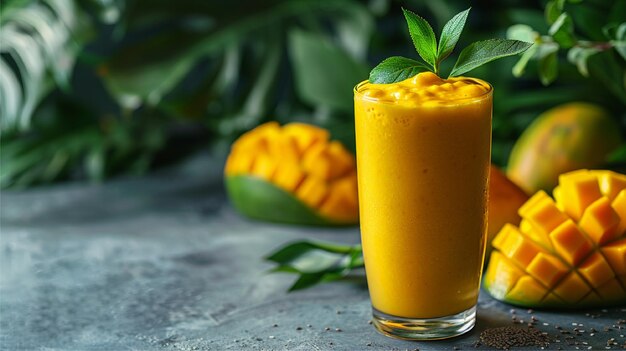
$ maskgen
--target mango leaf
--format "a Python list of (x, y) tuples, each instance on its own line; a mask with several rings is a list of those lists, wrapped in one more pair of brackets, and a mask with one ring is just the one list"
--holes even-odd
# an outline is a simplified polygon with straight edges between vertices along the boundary
[(536, 54), (538, 50), (538, 45), (534, 45), (534, 46), (525, 51), (517, 62), (512, 69), (512, 74), (516, 77), (521, 77), (523, 74), (528, 63)]
[(565, 0), (551, 0), (546, 4), (545, 11), (545, 16), (546, 20), (549, 24), (553, 24), (562, 13), (563, 12)]
[(617, 23), (611, 23), (604, 27), (603, 26), (603, 31), (606, 37), (610, 39), (610, 44), (613, 46), (620, 56), (626, 60), (626, 22), (618, 25)]
[(576, 39), (573, 32), (574, 32), (573, 22), (570, 16), (566, 13), (562, 13), (552, 25), (549, 30), (549, 35), (551, 35), (556, 42), (560, 44), (561, 47), (566, 48), (570, 48), (576, 43)]
[(444, 25), (437, 49), (437, 63), (439, 63), (451, 54), (459, 39), (465, 25), (470, 9), (468, 9), (457, 14)]
[(310, 33), (299, 30), (293, 30), (289, 35), (289, 51), (294, 71), (297, 92), (304, 101), (311, 104), (324, 106), (350, 113), (353, 107), (352, 91), (355, 85), (367, 76), (367, 67), (361, 62), (355, 61), (349, 54), (323, 36), (318, 34)]
[(399, 56), (394, 56), (386, 59), (375, 67), (370, 73), (369, 78), (369, 82), (377, 84), (386, 84), (399, 82), (414, 76), (421, 72), (428, 71), (429, 67), (425, 63)]
[(517, 40), (527, 42), (535, 42), (539, 35), (533, 28), (527, 25), (523, 24), (518, 24), (508, 27), (506, 35), (507, 39)]
[(588, 60), (588, 66), (589, 72), (592, 77), (595, 77), (605, 85), (612, 94), (616, 97), (624, 104), (626, 104), (626, 75), (621, 65), (622, 63), (617, 60), (617, 56), (610, 52), (603, 52), (592, 56)]
[(422, 59), (433, 67), (436, 65), (437, 49), (437, 45), (433, 29), (427, 21), (415, 13), (403, 8), (402, 10), (408, 26), (410, 35), (416, 50)]
[(568, 52), (567, 57), (569, 62), (575, 65), (582, 76), (589, 77), (589, 74), (587, 66), (587, 61), (589, 57), (600, 52), (600, 50), (594, 47), (572, 47)]
[(537, 56), (539, 57), (539, 72), (540, 80), (542, 84), (547, 86), (555, 80), (558, 75), (558, 58), (557, 54), (558, 50), (558, 46), (555, 44), (551, 45), (543, 45), (539, 48)]
[[(528, 42), (535, 42), (539, 38), (539, 34), (531, 27), (527, 25), (521, 24), (515, 24), (517, 25), (510, 26), (507, 30), (507, 35), (506, 35), (508, 39), (518, 40)], [(534, 45), (522, 54), (522, 55), (518, 61), (513, 67), (512, 72), (515, 77), (519, 77), (523, 75), (525, 69), (528, 63), (535, 55), (537, 51), (538, 45)]]
[(517, 40), (501, 39), (492, 39), (483, 41), (475, 42), (466, 47), (461, 53), (450, 75), (451, 77), (458, 76), (484, 64), (500, 58), (518, 54), (524, 52), (534, 44)]

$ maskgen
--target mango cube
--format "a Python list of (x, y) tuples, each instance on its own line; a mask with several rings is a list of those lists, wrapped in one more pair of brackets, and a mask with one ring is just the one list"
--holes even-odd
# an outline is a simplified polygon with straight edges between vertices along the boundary
[(505, 256), (523, 267), (528, 266), (533, 260), (542, 250), (541, 248), (528, 239), (514, 227), (512, 226), (511, 231), (507, 237), (505, 242), (501, 246), (500, 250)]
[(256, 158), (251, 169), (250, 174), (257, 176), (266, 180), (271, 180), (277, 166), (277, 161), (266, 154), (259, 154)]
[(596, 289), (599, 296), (603, 299), (609, 301), (614, 301), (618, 300), (624, 296), (625, 292), (618, 280), (614, 278), (610, 280), (606, 283)]
[(609, 263), (616, 275), (626, 275), (626, 237), (624, 239), (611, 243), (601, 248), (601, 250), (604, 256)]
[(595, 252), (578, 267), (578, 270), (582, 275), (592, 286), (597, 287), (602, 285), (614, 277), (615, 275), (613, 271), (610, 267), (608, 263), (600, 253)]
[(285, 125), (283, 128), (284, 133), (293, 137), (296, 141), (299, 153), (303, 154), (313, 145), (317, 143), (326, 143), (329, 138), (329, 134), (327, 130), (311, 125), (303, 123), (293, 122)]
[(509, 261), (500, 253), (496, 251), (493, 251), (491, 256), (490, 263), (485, 274), (485, 279), (491, 283), (490, 292), (495, 298), (503, 299), (521, 277), (524, 276), (524, 272)]
[(570, 219), (568, 219), (549, 234), (556, 252), (569, 264), (573, 266), (577, 265), (583, 257), (584, 258), (589, 253), (592, 248), (592, 242), (581, 232), (576, 224)]
[(600, 184), (600, 188), (603, 195), (608, 197), (610, 201), (613, 201), (622, 190), (626, 189), (626, 175), (621, 174), (613, 172), (603, 171), (594, 171), (597, 172), (601, 172), (599, 175)]
[(562, 205), (568, 215), (577, 222), (580, 219), (585, 209), (591, 204), (602, 196), (599, 185), (597, 176), (586, 170), (579, 170), (561, 175), (559, 179), (562, 195)]
[(546, 286), (551, 287), (568, 272), (568, 268), (557, 258), (548, 254), (542, 253), (538, 253), (535, 257), (527, 266), (526, 271), (532, 276)]
[(308, 176), (302, 183), (296, 191), (296, 196), (305, 203), (312, 207), (317, 208), (322, 202), (326, 197), (328, 193), (328, 187), (326, 183), (323, 179), (318, 178), (314, 176)]
[(530, 276), (524, 276), (519, 279), (517, 283), (514, 287), (506, 296), (509, 299), (513, 301), (522, 301), (528, 303), (537, 303), (541, 301), (548, 292), (549, 291), (538, 282)]
[(572, 271), (553, 289), (554, 293), (562, 299), (568, 303), (573, 304), (578, 302), (586, 295), (592, 290), (588, 285), (576, 272)]
[(620, 192), (612, 202), (611, 206), (616, 213), (617, 213), (620, 218), (620, 222), (616, 230), (618, 236), (626, 235), (626, 189)]
[(584, 212), (580, 220), (579, 225), (589, 236), (594, 242), (600, 245), (612, 240), (618, 236), (618, 227), (621, 219), (613, 209), (607, 197), (603, 197), (590, 204)]
[(289, 192), (294, 192), (304, 179), (306, 175), (301, 169), (300, 165), (298, 163), (287, 160), (281, 160), (277, 167), (273, 180), (275, 184)]

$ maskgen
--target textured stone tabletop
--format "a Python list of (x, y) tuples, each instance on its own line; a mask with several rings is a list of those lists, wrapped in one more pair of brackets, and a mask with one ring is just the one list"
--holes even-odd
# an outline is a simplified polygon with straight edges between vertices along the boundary
[[(284, 293), (295, 277), (289, 275), (265, 273), (272, 266), (262, 260), (263, 256), (286, 242), (306, 238), (352, 243), (358, 242), (358, 228), (336, 229), (303, 228), (254, 222), (239, 217), (228, 204), (221, 188), (219, 160), (195, 163), (181, 170), (164, 172), (146, 178), (118, 180), (99, 185), (66, 184), (21, 191), (4, 191), (1, 196), (0, 229), (0, 346), (3, 350), (403, 350), (473, 349), (481, 331), (487, 328), (512, 325), (510, 307), (481, 294), (477, 327), (465, 336), (446, 341), (430, 342), (410, 342), (391, 339), (378, 334), (369, 323), (370, 309), (367, 291), (363, 284), (344, 282), (328, 284), (292, 294)], [(515, 313), (527, 323), (533, 316), (538, 320), (535, 327), (562, 341), (550, 344), (549, 349), (604, 349), (610, 337), (623, 346), (625, 329), (611, 326), (626, 316), (623, 308), (565, 313), (517, 309)], [(559, 324), (574, 334), (562, 334), (554, 325)], [(577, 336), (573, 329), (584, 330)], [(591, 328), (598, 329), (592, 337)]]

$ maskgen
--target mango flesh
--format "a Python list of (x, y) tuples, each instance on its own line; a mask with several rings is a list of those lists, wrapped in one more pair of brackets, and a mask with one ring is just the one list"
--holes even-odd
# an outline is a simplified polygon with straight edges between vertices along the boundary
[(518, 208), (528, 200), (528, 195), (502, 173), (497, 167), (492, 165), (490, 168), (490, 174), (488, 212), (488, 227), (487, 231), (488, 235), (486, 254), (487, 259), (491, 251), (491, 243), (493, 239), (503, 226), (508, 223), (516, 225), (520, 223), (521, 218), (518, 214)]
[(539, 190), (551, 191), (557, 183), (560, 174), (578, 169), (589, 168), (597, 168), (603, 165), (608, 154), (617, 148), (621, 143), (620, 129), (616, 122), (600, 107), (592, 104), (575, 102), (562, 105), (547, 111), (538, 117), (523, 133), (513, 147), (508, 163), (507, 176), (530, 195)]
[(520, 207), (519, 213), (522, 218), (519, 228), (511, 224), (506, 224), (493, 240), (494, 249), (484, 279), (484, 286), (494, 298), (517, 305), (529, 307), (555, 307), (572, 308), (615, 305), (626, 303), (626, 175), (602, 170), (579, 170), (560, 175), (556, 201), (541, 190)]
[[(282, 127), (277, 122), (268, 122), (244, 134), (233, 143), (224, 171), (229, 194), (234, 205), (244, 214), (259, 219), (300, 224), (352, 224), (358, 222), (358, 203), (356, 179), (356, 164), (354, 156), (339, 142), (329, 140), (329, 133), (324, 129), (304, 123), (289, 123)], [(286, 210), (286, 203), (300, 209), (297, 211)], [(268, 189), (273, 186), (279, 189)]]

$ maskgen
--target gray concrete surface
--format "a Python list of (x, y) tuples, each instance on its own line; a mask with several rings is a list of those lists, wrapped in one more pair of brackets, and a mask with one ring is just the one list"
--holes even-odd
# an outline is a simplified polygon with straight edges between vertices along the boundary
[[(474, 331), (463, 337), (440, 342), (410, 342), (391, 339), (377, 334), (369, 323), (370, 311), (367, 290), (363, 285), (346, 282), (333, 283), (290, 294), (284, 293), (295, 277), (289, 275), (265, 273), (272, 266), (262, 260), (264, 255), (286, 242), (306, 238), (352, 243), (358, 242), (357, 228), (337, 229), (303, 228), (253, 222), (239, 216), (227, 203), (221, 185), (219, 160), (208, 162), (208, 158), (189, 167), (144, 178), (119, 180), (100, 185), (66, 184), (15, 192), (3, 191), (0, 202), (0, 349), (5, 350), (272, 350), (432, 350), (472, 349), (481, 331), (489, 327), (511, 325), (510, 307), (481, 294), (478, 324)], [(607, 339), (614, 336), (622, 345), (626, 330), (601, 331), (626, 315), (623, 308), (572, 313), (534, 312), (539, 321), (537, 327), (553, 336), (560, 335), (554, 327), (555, 322), (572, 330), (572, 322), (583, 323), (587, 333), (576, 338), (581, 349), (605, 349)], [(529, 320), (530, 316), (525, 309), (516, 309), (521, 318)], [(600, 331), (591, 337), (589, 331), (593, 326)], [(550, 350), (567, 344), (552, 343)], [(594, 319), (584, 313), (599, 314)]]

